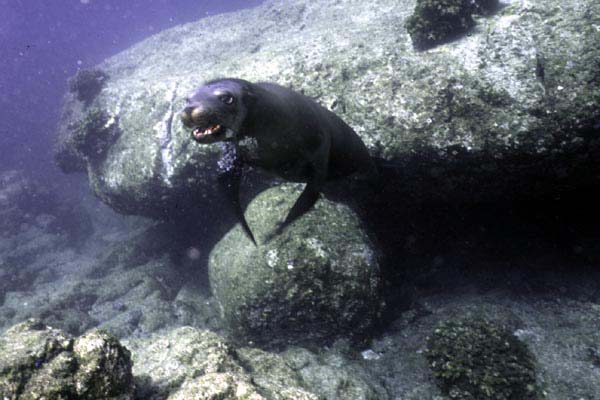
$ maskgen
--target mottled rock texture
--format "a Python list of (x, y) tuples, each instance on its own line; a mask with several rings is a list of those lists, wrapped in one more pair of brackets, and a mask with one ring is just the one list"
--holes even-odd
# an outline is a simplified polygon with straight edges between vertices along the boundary
[(128, 350), (121, 346), (117, 340), (105, 333), (95, 330), (89, 332), (75, 339), (59, 330), (48, 327), (35, 320), (29, 320), (8, 329), (0, 338), (0, 394), (3, 398), (27, 400), (41, 399), (124, 400), (132, 399), (133, 389), (130, 354)]
[(473, 14), (488, 14), (495, 10), (498, 6), (498, 0), (418, 0), (413, 14), (406, 21), (407, 30), (410, 35), (415, 48), (424, 50), (434, 46), (457, 38), (458, 36), (467, 32), (475, 25)]
[(321, 198), (314, 208), (283, 231), (282, 235), (270, 236), (285, 216), (300, 192), (298, 185), (286, 184), (268, 190), (258, 195), (247, 208), (246, 217), (260, 245), (256, 246), (247, 238), (240, 226), (235, 227), (212, 250), (209, 261), (209, 273), (211, 287), (220, 304), (225, 321), (239, 339), (261, 343), (293, 343), (328, 340), (340, 335), (361, 335), (373, 327), (380, 316), (382, 302), (379, 266), (376, 253), (357, 216), (347, 207)]
[(269, 1), (254, 9), (212, 17), (164, 31), (105, 61), (97, 67), (109, 77), (100, 93), (90, 102), (112, 120), (121, 135), (104, 152), (101, 159), (89, 162), (65, 146), (86, 117), (86, 106), (73, 93), (66, 96), (57, 157), (72, 160), (61, 164), (65, 170), (87, 170), (93, 190), (118, 211), (162, 217), (195, 209), (212, 210), (220, 199), (214, 180), (218, 147), (195, 145), (177, 117), (187, 93), (206, 80), (230, 75), (251, 80), (271, 80), (303, 92), (344, 118), (359, 134), (374, 154), (396, 162), (403, 172), (394, 182), (417, 201), (435, 200), (467, 202), (502, 198), (533, 197), (598, 183), (598, 136), (600, 116), (600, 49), (600, 4), (596, 1), (510, 0), (491, 15), (478, 19), (470, 34), (426, 51), (414, 50), (405, 24), (417, 4), (411, 0), (344, 1), (328, 0), (294, 0), (286, 2)]
[(442, 389), (450, 398), (460, 400), (473, 400), (487, 398), (502, 400), (533, 400), (541, 398), (541, 394), (536, 383), (535, 359), (525, 344), (519, 340), (507, 328), (489, 321), (469, 319), (440, 323), (433, 332), (428, 342), (426, 354), (430, 366)]
[(265, 399), (280, 400), (294, 399), (301, 400), (316, 400), (320, 398), (307, 390), (300, 375), (290, 368), (282, 357), (255, 349), (246, 349), (244, 357), (239, 354), (237, 349), (220, 336), (212, 332), (188, 327), (169, 330), (144, 339), (135, 339), (128, 343), (132, 348), (134, 363), (134, 373), (137, 384), (136, 398), (155, 400), (168, 398), (168, 400), (198, 399), (203, 400), (261, 400)]

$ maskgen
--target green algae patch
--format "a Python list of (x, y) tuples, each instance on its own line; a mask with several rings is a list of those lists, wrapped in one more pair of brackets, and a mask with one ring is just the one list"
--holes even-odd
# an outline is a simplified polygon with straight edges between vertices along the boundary
[(466, 400), (535, 400), (541, 398), (536, 379), (535, 362), (533, 356), (524, 343), (520, 341), (505, 328), (484, 320), (468, 319), (463, 321), (453, 322), (441, 322), (428, 340), (426, 355), (430, 367), (438, 381), (441, 388), (451, 399)]
[(246, 218), (258, 241), (258, 246), (254, 246), (238, 225), (227, 234), (215, 247), (209, 256), (209, 269), (210, 285), (221, 307), (223, 319), (237, 339), (263, 344), (280, 344), (329, 340), (337, 336), (362, 337), (378, 322), (382, 305), (381, 280), (376, 252), (358, 218), (348, 207), (323, 199), (318, 200), (314, 208), (285, 229), (282, 234), (272, 236), (278, 224), (282, 221), (300, 192), (298, 185), (286, 184), (267, 190), (256, 197), (247, 208)]

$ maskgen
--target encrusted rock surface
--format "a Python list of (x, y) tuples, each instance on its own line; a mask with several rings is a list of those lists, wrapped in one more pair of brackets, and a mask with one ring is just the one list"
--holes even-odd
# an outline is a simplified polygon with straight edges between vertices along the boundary
[(379, 319), (382, 307), (381, 280), (377, 255), (358, 218), (348, 207), (323, 199), (319, 200), (314, 208), (285, 229), (281, 235), (270, 236), (285, 216), (302, 190), (296, 185), (286, 184), (266, 190), (256, 197), (247, 208), (246, 217), (260, 246), (254, 246), (239, 226), (231, 230), (214, 248), (209, 258), (209, 274), (211, 287), (220, 305), (225, 321), (239, 339), (257, 342), (292, 343), (328, 340), (340, 335), (364, 335)]
[[(304, 388), (302, 379), (296, 372), (289, 368), (276, 371), (273, 364), (285, 366), (285, 361), (279, 356), (274, 354), (270, 355), (272, 362), (266, 362), (259, 357), (250, 357), (252, 361), (239, 357), (236, 348), (228, 343), (224, 338), (212, 332), (188, 327), (183, 327), (153, 335), (145, 339), (133, 339), (129, 343), (133, 353), (134, 369), (138, 390), (135, 397), (151, 400), (157, 399), (180, 400), (186, 399), (215, 400), (261, 400), (265, 399), (280, 400), (292, 399), (303, 400), (317, 400), (319, 397)], [(260, 378), (255, 380), (257, 368)], [(261, 370), (268, 371), (265, 375)]]
[[(372, 2), (353, 0), (295, 0), (283, 2), (271, 0), (254, 9), (216, 16), (163, 31), (97, 66), (110, 77), (90, 106), (104, 111), (121, 133), (100, 160), (91, 163), (74, 157), (64, 170), (87, 170), (93, 190), (106, 202), (122, 212), (159, 216), (203, 208), (213, 210), (220, 198), (214, 182), (218, 146), (201, 146), (193, 143), (177, 117), (187, 92), (210, 78), (233, 76), (252, 80), (272, 80), (302, 91), (339, 115), (359, 133), (374, 155), (394, 160), (403, 171), (395, 183), (417, 200), (467, 201), (534, 196), (598, 183), (598, 143), (595, 139), (600, 128), (600, 68), (596, 60), (600, 59), (600, 4), (593, 0), (567, 2), (560, 0), (512, 0), (504, 3), (494, 14), (476, 20), (476, 28), (468, 35), (423, 52), (413, 49), (405, 24), (415, 7), (414, 0), (379, 0)], [(63, 144), (68, 141), (87, 113), (71, 93), (66, 100), (60, 129)], [(57, 156), (74, 155), (66, 146)]]
[(41, 399), (71, 399), (124, 400), (133, 399), (133, 382), (131, 372), (130, 352), (122, 347), (116, 339), (104, 333), (93, 330), (76, 339), (59, 330), (48, 327), (35, 320), (29, 320), (8, 329), (0, 338), (0, 395), (4, 398), (28, 400)]
[(428, 341), (426, 355), (430, 366), (444, 393), (457, 400), (473, 400), (482, 398), (535, 400), (541, 398), (541, 394), (536, 384), (536, 376), (535, 359), (525, 344), (503, 325), (484, 320), (466, 319), (448, 322), (442, 322), (436, 327)]

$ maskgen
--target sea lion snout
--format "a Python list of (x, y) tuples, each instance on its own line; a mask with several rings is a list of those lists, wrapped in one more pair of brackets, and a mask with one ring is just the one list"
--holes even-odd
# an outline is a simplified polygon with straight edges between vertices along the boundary
[(191, 128), (193, 125), (191, 113), (193, 109), (189, 107), (185, 107), (180, 113), (180, 118), (185, 127)]
[(184, 109), (180, 113), (180, 118), (184, 126), (191, 129), (192, 138), (199, 143), (207, 144), (216, 142), (233, 140), (238, 135), (246, 117), (246, 108), (243, 102), (243, 96), (241, 88), (236, 84), (226, 81), (216, 81), (202, 86), (188, 95)]
[(206, 111), (199, 103), (193, 103), (187, 105), (180, 114), (180, 117), (184, 125), (189, 128), (193, 127), (194, 125), (198, 125), (202, 122), (202, 118)]

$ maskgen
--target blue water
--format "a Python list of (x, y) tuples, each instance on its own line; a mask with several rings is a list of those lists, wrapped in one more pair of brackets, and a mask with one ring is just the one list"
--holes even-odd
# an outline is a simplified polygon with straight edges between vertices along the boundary
[(63, 95), (66, 89), (66, 81), (80, 68), (87, 68), (147, 37), (166, 28), (212, 15), (261, 4), (261, 0), (64, 0), (55, 1), (33, 0), (0, 0), (0, 169), (23, 169), (34, 175), (55, 180), (64, 179), (53, 164), (50, 148), (52, 144)]

